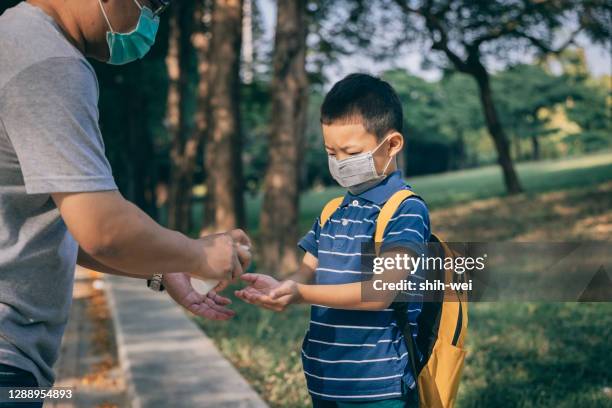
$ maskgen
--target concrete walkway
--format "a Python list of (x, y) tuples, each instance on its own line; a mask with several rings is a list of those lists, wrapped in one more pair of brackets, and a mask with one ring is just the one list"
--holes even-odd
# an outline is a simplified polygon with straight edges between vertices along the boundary
[(126, 375), (130, 405), (135, 408), (180, 407), (191, 408), (203, 407), (228, 408), (248, 407), (253, 408), (263, 408), (268, 407), (230, 363), (221, 355), (212, 342), (181, 309), (164, 293), (155, 293), (146, 288), (143, 281), (112, 276), (106, 276), (107, 296), (114, 323), (120, 362)]
[(77, 268), (70, 317), (63, 337), (58, 361), (53, 365), (56, 376), (55, 387), (67, 387), (73, 390), (73, 398), (61, 400), (45, 400), (44, 408), (123, 408), (128, 406), (125, 381), (118, 361), (113, 327), (104, 291), (100, 290), (101, 274)]

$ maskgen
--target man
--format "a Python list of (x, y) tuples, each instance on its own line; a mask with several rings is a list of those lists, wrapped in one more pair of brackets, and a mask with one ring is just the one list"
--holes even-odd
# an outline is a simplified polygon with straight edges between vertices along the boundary
[(84, 56), (115, 64), (124, 64), (144, 56), (154, 42), (161, 13), (171, 0), (28, 0), (5, 12), (0, 18), (0, 387), (33, 386), (51, 386), (54, 381), (53, 369), (70, 308), (75, 263), (102, 272), (147, 279), (163, 284), (174, 299), (189, 310), (208, 318), (227, 319), (233, 314), (223, 307), (230, 301), (213, 293), (203, 297), (192, 289), (190, 277), (218, 279), (225, 282), (241, 274), (250, 259), (248, 237), (239, 230), (195, 240), (160, 226), (120, 195), (113, 179), (98, 126), (98, 92), (96, 75)]

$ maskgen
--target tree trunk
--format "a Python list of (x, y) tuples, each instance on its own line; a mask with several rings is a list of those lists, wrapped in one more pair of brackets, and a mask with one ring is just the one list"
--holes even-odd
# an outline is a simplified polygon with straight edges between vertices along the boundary
[(274, 70), (271, 90), (272, 108), (271, 130), (269, 136), (269, 160), (264, 182), (264, 196), (261, 217), (261, 252), (264, 271), (285, 274), (294, 273), (298, 266), (297, 249), (295, 244), (298, 238), (299, 180), (299, 159), (304, 136), (306, 121), (308, 79), (305, 66), (306, 40), (306, 0), (285, 0), (277, 3), (277, 19), (273, 65)]
[(167, 113), (170, 133), (172, 137), (168, 210), (168, 227), (175, 229), (189, 234), (191, 227), (191, 192), (199, 141), (197, 133), (191, 131), (187, 108), (190, 96), (189, 77), (189, 72), (192, 66), (193, 49), (191, 42), (191, 36), (193, 29), (193, 17), (194, 11), (193, 2), (179, 2), (172, 8), (173, 12), (170, 22), (169, 47), (166, 62), (169, 76), (168, 109)]
[(532, 148), (532, 160), (537, 161), (540, 159), (540, 147), (539, 140), (536, 134), (531, 136)]
[[(503, 176), (508, 194), (516, 194), (522, 192), (522, 186), (515, 170), (510, 152), (510, 147), (498, 115), (492, 95), (492, 90), (490, 84), (490, 76), (480, 59), (480, 52), (477, 46), (467, 46), (468, 50), (468, 55), (465, 61), (451, 51), (448, 47), (447, 39), (445, 37), (443, 42), (435, 42), (433, 48), (444, 51), (447, 57), (457, 70), (470, 75), (474, 78), (478, 85), (480, 98), (487, 128), (496, 148), (498, 155), (498, 162), (502, 168)], [(432, 33), (437, 30), (435, 21), (429, 17), (425, 17)]]
[(523, 137), (517, 134), (513, 139), (514, 147), (514, 155), (515, 153), (514, 160), (518, 162), (520, 162), (521, 161), (523, 156), (521, 142)]
[[(210, 94), (209, 90), (210, 46), (210, 26), (209, 22), (211, 18), (211, 5), (212, 1), (209, 0), (199, 1), (194, 15), (195, 21), (194, 31), (192, 37), (192, 43), (195, 50), (197, 62), (198, 82), (196, 102), (195, 123), (197, 133), (202, 147), (201, 152), (205, 169), (210, 168), (206, 163), (206, 142), (209, 136), (208, 131), (210, 121), (208, 117), (209, 111)], [(201, 233), (213, 224), (214, 220), (213, 218), (214, 200), (213, 191), (207, 190), (205, 193), (201, 219), (202, 218)], [(209, 175), (205, 173), (205, 183), (206, 185)]]
[[(125, 96), (130, 98), (130, 103), (134, 103), (131, 111), (127, 118), (128, 138), (125, 144), (125, 165), (127, 169), (127, 185), (124, 193), (127, 199), (135, 204), (153, 218), (157, 218), (157, 213), (155, 187), (157, 182), (155, 156), (152, 131), (149, 126), (143, 125), (142, 118), (146, 116), (148, 99), (129, 85)], [(137, 75), (143, 67), (136, 67), (136, 69), (126, 72), (127, 82), (137, 83)]]
[(253, 0), (243, 0), (243, 14), (242, 25), (243, 23), (242, 31), (242, 48), (243, 56), (242, 65), (243, 79), (245, 84), (251, 84), (254, 76), (254, 54), (253, 31)]
[(242, 0), (217, 0), (213, 3), (210, 50), (211, 56), (209, 68), (209, 83), (210, 101), (208, 118), (210, 122), (209, 136), (206, 149), (207, 190), (213, 193), (214, 200), (212, 211), (215, 230), (226, 230), (244, 226), (245, 222), (243, 190), (242, 143), (239, 106), (240, 100), (240, 83), (239, 72), (240, 66), (242, 15)]
[(466, 167), (466, 150), (464, 133), (465, 132), (461, 129), (457, 131), (457, 138), (455, 144), (455, 163), (454, 169), (462, 169)]
[(506, 189), (509, 194), (516, 194), (522, 192), (522, 187), (514, 167), (510, 153), (509, 144), (497, 113), (492, 95), (489, 74), (481, 64), (471, 72), (477, 83), (479, 88), (480, 98), (488, 130), (492, 138), (498, 154), (498, 162), (502, 168)]

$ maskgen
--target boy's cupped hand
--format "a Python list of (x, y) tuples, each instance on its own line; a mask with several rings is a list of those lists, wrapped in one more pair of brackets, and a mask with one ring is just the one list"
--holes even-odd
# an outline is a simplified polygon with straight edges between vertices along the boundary
[(236, 296), (246, 302), (252, 304), (271, 310), (279, 312), (285, 310), (288, 305), (299, 302), (299, 293), (296, 282), (289, 280), (280, 282), (271, 276), (262, 274), (247, 273), (239, 277), (249, 285), (241, 290), (234, 291)]

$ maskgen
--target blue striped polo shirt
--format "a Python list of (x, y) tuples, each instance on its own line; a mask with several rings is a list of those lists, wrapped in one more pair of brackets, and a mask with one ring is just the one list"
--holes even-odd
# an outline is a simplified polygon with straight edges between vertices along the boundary
[[(402, 396), (403, 384), (412, 390), (414, 383), (407, 348), (391, 307), (381, 311), (365, 311), (345, 310), (312, 305), (309, 329), (302, 344), (302, 361), (309, 391), (312, 397), (329, 400), (360, 401), (390, 399)], [(358, 195), (347, 193), (342, 203), (321, 229), (318, 218), (310, 230), (297, 245), (318, 258), (318, 266), (315, 273), (315, 282), (320, 285), (354, 283), (365, 279), (361, 259), (362, 243), (372, 242), (377, 218), (384, 203), (397, 191), (410, 188), (403, 180), (400, 172), (396, 171), (376, 186)], [(404, 201), (390, 220), (383, 237), (382, 249), (403, 246), (413, 249), (421, 246), (430, 239), (430, 226), (428, 210), (421, 198), (413, 197)], [(416, 297), (407, 306), (408, 320), (416, 336), (416, 322), (422, 303), (420, 298)]]

